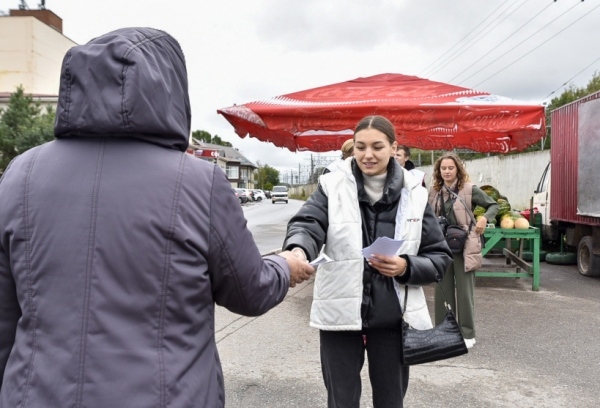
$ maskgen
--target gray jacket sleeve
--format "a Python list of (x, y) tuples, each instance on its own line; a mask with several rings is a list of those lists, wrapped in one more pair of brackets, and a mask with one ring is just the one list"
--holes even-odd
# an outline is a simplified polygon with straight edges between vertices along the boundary
[(497, 214), (499, 210), (499, 205), (490, 197), (482, 190), (477, 186), (473, 185), (472, 192), (472, 203), (474, 206), (478, 206), (482, 207), (486, 209), (484, 216), (488, 222), (494, 223)]
[(402, 255), (408, 262), (407, 272), (401, 277), (396, 278), (400, 283), (412, 285), (425, 285), (436, 282), (441, 282), (448, 267), (452, 261), (452, 254), (446, 242), (436, 217), (430, 205), (427, 203), (423, 216), (421, 240), (420, 247), (417, 255)]
[(208, 267), (215, 302), (238, 314), (253, 316), (265, 313), (283, 300), (289, 288), (289, 267), (286, 260), (279, 256), (262, 257), (254, 241), (251, 233), (246, 226), (247, 222), (238, 201), (230, 191), (230, 184), (221, 170), (215, 166), (210, 201), (210, 219)]
[(18, 303), (15, 284), (11, 271), (8, 257), (0, 243), (0, 390), (2, 385), (2, 380), (8, 358), (14, 343), (16, 330), (18, 321), (21, 316), (21, 310)]
[(303, 249), (309, 261), (314, 260), (318, 255), (322, 247), (325, 243), (328, 226), (328, 199), (324, 192), (319, 184), (318, 188), (296, 214), (290, 219), (285, 240), (283, 244), (283, 250), (290, 250), (295, 247), (299, 247)]

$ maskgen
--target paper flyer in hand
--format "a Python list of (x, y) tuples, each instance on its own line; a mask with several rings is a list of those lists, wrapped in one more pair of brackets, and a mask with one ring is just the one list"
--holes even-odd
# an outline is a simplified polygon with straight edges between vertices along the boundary
[(365, 258), (370, 258), (374, 255), (383, 255), (389, 257), (395, 256), (400, 248), (403, 244), (405, 240), (398, 240), (392, 239), (388, 237), (378, 237), (373, 244), (366, 248), (362, 249), (362, 253)]
[(329, 257), (323, 253), (321, 253), (318, 257), (311, 262), (309, 264), (314, 267), (315, 267), (322, 264), (332, 262), (333, 260)]

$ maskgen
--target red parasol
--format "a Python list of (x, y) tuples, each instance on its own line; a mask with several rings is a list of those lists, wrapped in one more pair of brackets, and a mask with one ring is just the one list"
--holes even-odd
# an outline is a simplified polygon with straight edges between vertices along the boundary
[(339, 150), (342, 142), (352, 136), (354, 127), (365, 116), (377, 114), (387, 117), (396, 127), (398, 143), (425, 150), (450, 150), (454, 148), (464, 148), (482, 152), (501, 152), (520, 151), (546, 136), (544, 106), (523, 103), (504, 97), (420, 78), (398, 74), (381, 74), (280, 96), (267, 100), (238, 105), (218, 110), (233, 126), (240, 137), (251, 136), (290, 150), (321, 152)]

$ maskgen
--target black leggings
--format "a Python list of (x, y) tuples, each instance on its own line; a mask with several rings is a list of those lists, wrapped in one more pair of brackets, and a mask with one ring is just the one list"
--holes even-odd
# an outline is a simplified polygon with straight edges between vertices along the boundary
[[(408, 386), (409, 374), (409, 367), (402, 365), (401, 331), (394, 329), (371, 329), (362, 331), (320, 331), (321, 364), (324, 380), (328, 395), (328, 408), (358, 408), (360, 403), (361, 387), (361, 380), (360, 373), (363, 366), (366, 348), (369, 364), (369, 376), (373, 392), (373, 402), (374, 408), (403, 408), (403, 399)], [(367, 341), (365, 346), (363, 339), (365, 333)]]

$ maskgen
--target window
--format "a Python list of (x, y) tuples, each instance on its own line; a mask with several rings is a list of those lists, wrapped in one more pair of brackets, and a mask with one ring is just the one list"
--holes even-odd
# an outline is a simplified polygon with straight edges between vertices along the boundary
[(239, 179), (239, 167), (237, 166), (233, 166), (227, 165), (226, 168), (226, 174), (229, 179)]
[(535, 192), (539, 193), (547, 191), (549, 179), (550, 177), (550, 163), (549, 163), (544, 171), (544, 172), (541, 179)]

